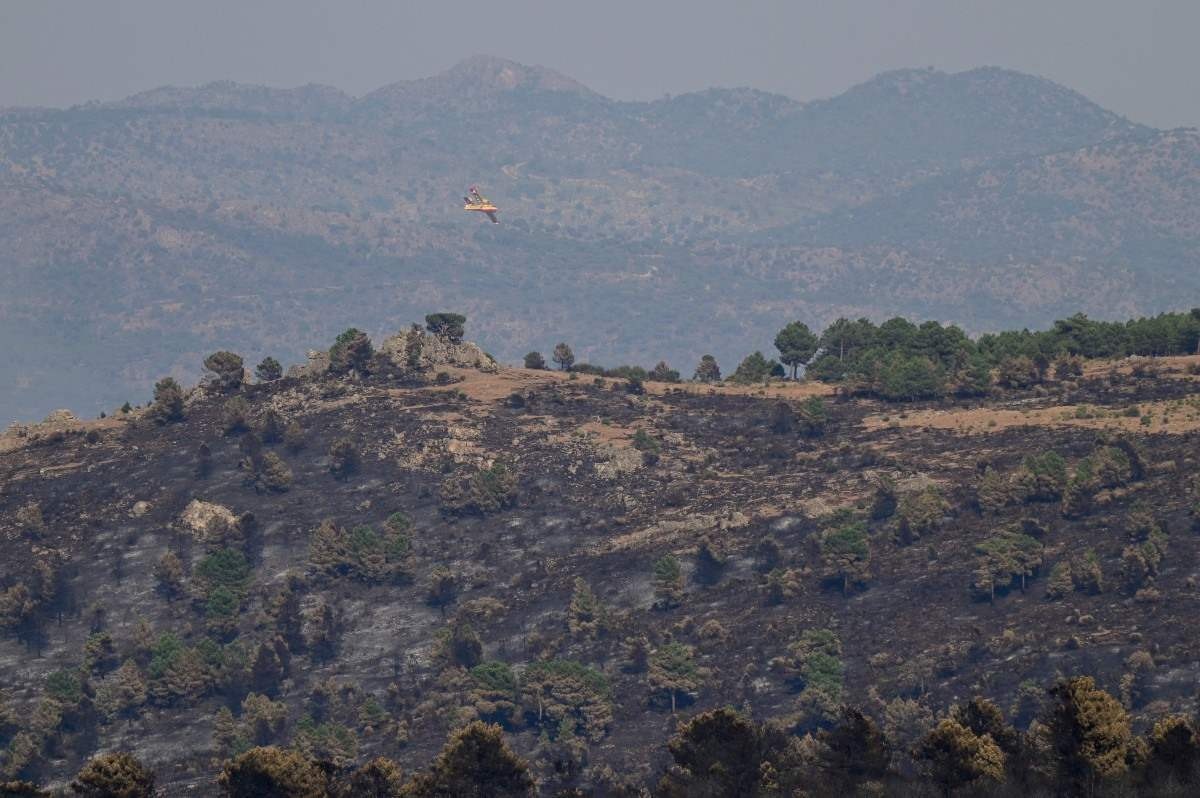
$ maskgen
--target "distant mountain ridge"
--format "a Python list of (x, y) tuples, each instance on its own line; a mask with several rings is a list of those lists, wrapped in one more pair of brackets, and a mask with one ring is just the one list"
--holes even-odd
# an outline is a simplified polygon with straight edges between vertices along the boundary
[[(352, 325), (381, 331), (435, 306), (469, 313), (473, 334), (505, 361), (568, 339), (582, 358), (604, 362), (669, 360), (684, 371), (705, 351), (727, 363), (754, 348), (768, 348), (775, 329), (795, 317), (819, 326), (838, 315), (926, 315), (980, 330), (1046, 322), (1064, 309), (1120, 317), (1196, 305), (1200, 296), (1196, 135), (1139, 126), (1050, 81), (991, 66), (953, 74), (919, 68), (885, 73), (832, 98), (805, 102), (751, 89), (714, 89), (641, 103), (612, 100), (555, 71), (477, 55), (434, 77), (392, 83), (357, 99), (326, 85), (277, 89), (221, 81), (194, 88), (162, 87), (113, 103), (0, 112), (0, 333), (16, 344), (0, 366), (0, 413), (27, 418), (64, 404), (86, 413), (145, 397), (154, 379), (169, 372), (190, 380), (204, 352), (224, 347), (294, 359)], [(500, 204), (503, 224), (482, 226), (460, 211), (462, 189), (474, 182)]]

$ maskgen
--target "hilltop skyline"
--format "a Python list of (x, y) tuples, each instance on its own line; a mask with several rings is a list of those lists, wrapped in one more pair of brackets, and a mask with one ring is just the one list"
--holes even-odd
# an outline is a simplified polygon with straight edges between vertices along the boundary
[(1030, 73), (1070, 86), (1133, 120), (1164, 128), (1200, 124), (1200, 89), (1190, 79), (1197, 65), (1186, 37), (1200, 24), (1200, 8), (1185, 3), (1161, 2), (1128, 7), (1124, 3), (1064, 2), (1049, 8), (1028, 1), (988, 8), (938, 1), (857, 4), (844, 10), (805, 3), (759, 3), (747, 9), (705, 4), (665, 2), (650, 8), (622, 1), (599, 8), (570, 5), (551, 7), (523, 0), (469, 11), (369, 2), (334, 12), (311, 3), (208, 4), (195, 10), (134, 0), (69, 7), (56, 3), (15, 3), (0, 12), (0, 106), (68, 107), (92, 100), (111, 101), (162, 85), (202, 85), (218, 79), (283, 88), (314, 83), (332, 85), (357, 96), (394, 81), (436, 74), (473, 53), (498, 53), (520, 62), (540, 64), (573, 76), (605, 97), (645, 100), (712, 87), (748, 86), (805, 101), (830, 97), (877, 74), (899, 68), (929, 66), (952, 73), (988, 64)]

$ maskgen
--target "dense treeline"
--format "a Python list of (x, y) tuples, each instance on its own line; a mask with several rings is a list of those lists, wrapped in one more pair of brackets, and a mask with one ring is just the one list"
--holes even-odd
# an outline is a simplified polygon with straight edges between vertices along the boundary
[[(1133, 355), (1156, 356), (1189, 354), (1200, 351), (1200, 307), (1187, 313), (1168, 313), (1121, 323), (1090, 320), (1083, 313), (1056, 322), (1050, 330), (1033, 332), (1026, 330), (986, 334), (972, 341), (959, 327), (930, 321), (919, 324), (897, 317), (877, 325), (866, 319), (838, 319), (821, 334), (808, 359), (802, 360), (807, 376), (825, 381), (850, 383), (853, 392), (876, 394), (886, 399), (932, 398), (948, 394), (979, 395), (994, 385), (1022, 389), (1043, 381), (1051, 374), (1058, 378), (1079, 376), (1079, 358), (1103, 358)], [(785, 363), (789, 356), (788, 325), (775, 340)]]
[[(979, 396), (993, 388), (1028, 388), (1052, 377), (1063, 379), (1081, 375), (1081, 359), (1179, 355), (1200, 353), (1200, 307), (1187, 312), (1169, 313), (1122, 322), (1095, 321), (1080, 313), (1057, 321), (1049, 330), (989, 333), (972, 340), (960, 327), (929, 320), (918, 324), (897, 316), (878, 325), (868, 319), (839, 318), (818, 335), (802, 322), (788, 323), (773, 340), (780, 357), (769, 359), (758, 350), (744, 358), (727, 380), (746, 385), (790, 374), (795, 379), (801, 367), (808, 378), (845, 385), (846, 393), (903, 401), (948, 396)], [(636, 384), (644, 381), (679, 382), (681, 373), (662, 362), (651, 368), (624, 365), (612, 369), (578, 362), (566, 342), (555, 348), (554, 362), (568, 371), (628, 380)], [(703, 355), (692, 378), (701, 382), (719, 382), (722, 372), (712, 355)], [(543, 356), (534, 350), (525, 357), (526, 368), (547, 368)]]
[[(777, 798), (832, 795), (992, 796), (1011, 795), (1097, 796), (1130, 794), (1164, 796), (1195, 794), (1200, 785), (1200, 738), (1195, 720), (1178, 715), (1160, 717), (1144, 735), (1134, 735), (1127, 712), (1116, 698), (1098, 687), (1090, 676), (1062, 679), (1048, 690), (1040, 717), (1023, 733), (1007, 723), (997, 705), (978, 696), (917, 727), (893, 716), (877, 720), (857, 708), (843, 706), (830, 724), (813, 734), (797, 735), (785, 720), (756, 723), (730, 708), (697, 714), (681, 724), (667, 746), (671, 761), (651, 788), (610, 773), (597, 785), (569, 777), (539, 789), (527, 762), (509, 749), (500, 726), (474, 721), (452, 732), (441, 752), (427, 769), (407, 778), (399, 766), (383, 756), (360, 765), (336, 764), (295, 748), (253, 747), (226, 761), (216, 783), (227, 798), (274, 796), (281, 798), (431, 798), (435, 796), (529, 798), (540, 794), (580, 798), (587, 795), (732, 798)], [(70, 786), (81, 795), (141, 798), (154, 795), (155, 775), (128, 753), (98, 755), (84, 766)], [(48, 796), (29, 783), (11, 782), (0, 787), (5, 795)]]

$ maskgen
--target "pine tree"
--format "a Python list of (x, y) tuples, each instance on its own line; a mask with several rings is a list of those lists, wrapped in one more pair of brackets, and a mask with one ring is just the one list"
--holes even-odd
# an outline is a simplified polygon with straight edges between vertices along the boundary
[(1077, 677), (1060, 681), (1050, 691), (1051, 702), (1044, 722), (1051, 740), (1058, 788), (1065, 795), (1092, 795), (1099, 783), (1122, 776), (1127, 770), (1126, 756), (1131, 742), (1130, 720), (1125, 710), (1115, 698), (1098, 688), (1091, 677)]
[(514, 754), (505, 743), (500, 727), (474, 722), (453, 733), (427, 773), (420, 774), (406, 787), (409, 798), (532, 798), (537, 792), (526, 762)]
[(679, 606), (683, 592), (683, 586), (682, 573), (679, 561), (674, 555), (667, 554), (657, 560), (653, 567), (653, 578), (656, 609), (670, 609)]
[(575, 363), (575, 357), (571, 348), (566, 342), (561, 342), (555, 346), (552, 357), (553, 361), (558, 364), (561, 370), (567, 370)]

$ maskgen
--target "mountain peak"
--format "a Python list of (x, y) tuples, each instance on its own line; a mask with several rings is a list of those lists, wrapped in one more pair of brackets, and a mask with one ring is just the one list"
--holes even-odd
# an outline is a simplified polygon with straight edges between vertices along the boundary
[(601, 99), (599, 95), (578, 82), (558, 72), (542, 66), (531, 66), (489, 55), (475, 55), (461, 61), (447, 70), (427, 78), (399, 81), (382, 87), (362, 97), (360, 108), (369, 109), (369, 113), (438, 113), (452, 107), (471, 112), (492, 108), (513, 92), (549, 93), (588, 99)]
[(537, 65), (531, 66), (491, 55), (477, 54), (462, 60), (437, 77), (477, 82), (481, 88), (497, 90), (509, 90), (525, 88), (547, 91), (563, 91), (584, 94), (594, 93), (584, 85), (554, 70)]

